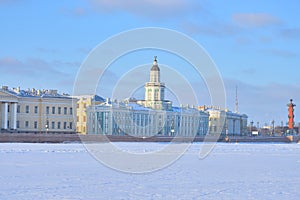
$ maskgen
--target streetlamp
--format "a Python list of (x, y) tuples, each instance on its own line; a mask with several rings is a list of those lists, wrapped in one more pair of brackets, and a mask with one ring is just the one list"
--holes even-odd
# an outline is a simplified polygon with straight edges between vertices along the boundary
[(174, 133), (175, 131), (172, 127), (171, 132), (171, 136), (174, 136)]
[(281, 136), (283, 133), (283, 121), (281, 121)]
[(274, 125), (275, 121), (273, 119), (271, 123), (272, 123), (272, 136), (274, 136)]
[(250, 135), (252, 135), (252, 128), (254, 123), (253, 120), (250, 122)]
[(174, 126), (174, 118), (172, 118), (171, 127), (171, 136), (174, 136), (174, 131), (175, 133)]

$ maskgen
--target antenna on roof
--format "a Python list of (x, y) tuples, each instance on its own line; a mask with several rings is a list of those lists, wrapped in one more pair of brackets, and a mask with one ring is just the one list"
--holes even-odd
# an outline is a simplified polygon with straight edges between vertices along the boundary
[(236, 89), (235, 93), (236, 91), (235, 98), (235, 113), (238, 113), (238, 88), (236, 85)]

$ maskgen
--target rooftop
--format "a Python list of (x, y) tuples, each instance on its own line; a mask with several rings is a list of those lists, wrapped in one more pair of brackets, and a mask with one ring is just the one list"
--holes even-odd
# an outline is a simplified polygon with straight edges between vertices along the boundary
[(33, 89), (28, 88), (27, 90), (23, 90), (19, 87), (15, 88), (8, 88), (8, 86), (2, 86), (2, 88), (0, 88), (0, 91), (13, 95), (19, 97), (27, 97), (38, 98), (36, 97), (43, 98), (71, 98), (70, 95), (63, 93), (64, 94), (59, 94), (57, 90), (51, 89), (41, 89), (43, 90), (32, 88)]

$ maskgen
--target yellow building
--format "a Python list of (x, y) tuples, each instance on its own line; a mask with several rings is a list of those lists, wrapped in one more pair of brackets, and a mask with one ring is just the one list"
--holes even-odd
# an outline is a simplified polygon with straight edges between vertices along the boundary
[(18, 87), (18, 88), (9, 89), (7, 86), (3, 86), (0, 90), (0, 112), (1, 132), (21, 132), (48, 133), (52, 132), (59, 133), (75, 133), (75, 121), (74, 117), (76, 112), (76, 104), (73, 105), (73, 100), (70, 96), (58, 94), (56, 90), (38, 90), (34, 89), (22, 90)]
[(83, 134), (87, 134), (87, 121), (86, 108), (93, 105), (97, 105), (106, 101), (101, 97), (96, 95), (83, 95), (81, 96), (76, 96), (74, 97), (78, 99), (77, 101), (77, 105), (76, 114), (77, 118), (76, 129), (77, 132)]

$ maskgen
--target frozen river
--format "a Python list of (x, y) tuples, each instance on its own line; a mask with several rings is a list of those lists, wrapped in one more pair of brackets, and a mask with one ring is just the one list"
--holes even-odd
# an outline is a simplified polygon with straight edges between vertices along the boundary
[[(82, 199), (86, 200), (93, 199), (273, 199), (300, 199), (300, 144), (230, 144), (218, 143), (210, 155), (201, 161), (198, 156), (201, 143), (194, 143), (183, 156), (170, 166), (152, 173), (142, 174), (129, 174), (113, 170), (101, 164), (88, 153), (82, 144), (33, 144), (1, 143), (0, 148), (0, 200), (13, 199), (29, 199), (50, 200)], [(157, 148), (161, 148), (166, 144), (158, 143), (118, 143), (117, 145), (123, 148), (145, 151), (151, 151)]]

